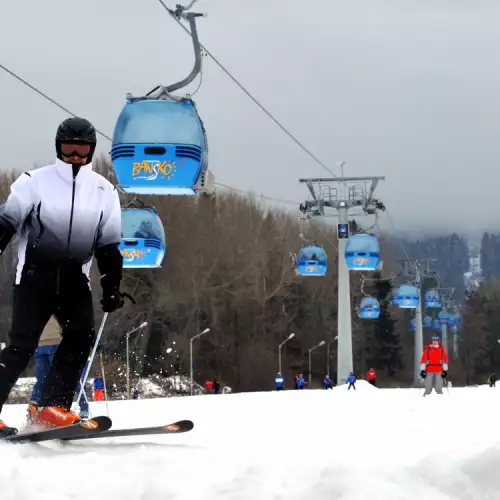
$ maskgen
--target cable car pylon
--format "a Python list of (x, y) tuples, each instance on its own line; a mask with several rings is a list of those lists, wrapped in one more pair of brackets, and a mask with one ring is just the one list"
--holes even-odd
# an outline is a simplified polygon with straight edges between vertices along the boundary
[(350, 283), (349, 269), (346, 259), (346, 249), (349, 236), (349, 211), (355, 209), (361, 210), (368, 215), (376, 215), (378, 211), (386, 209), (381, 201), (374, 198), (374, 192), (379, 182), (386, 177), (343, 177), (331, 178), (299, 178), (299, 183), (306, 185), (312, 198), (300, 204), (299, 208), (303, 213), (312, 217), (317, 216), (338, 216), (338, 329), (336, 333), (338, 337), (337, 384), (345, 383), (348, 375), (353, 369), (352, 329), (351, 316)]
[(455, 333), (453, 328), (451, 328), (453, 326), (453, 317), (449, 314), (452, 308), (452, 304), (454, 297), (455, 287), (451, 288), (437, 288), (438, 293), (439, 292), (441, 300), (441, 310), (437, 317), (440, 319), (441, 345), (443, 345), (447, 351), (449, 351), (448, 334), (448, 327), (450, 325), (450, 333)]
[[(421, 387), (422, 381), (420, 374), (421, 359), (423, 351), (423, 329), (422, 306), (422, 277), (436, 277), (438, 273), (431, 271), (431, 265), (438, 260), (434, 258), (424, 258), (412, 261), (407, 259), (399, 261), (403, 266), (404, 271), (400, 275), (410, 279), (413, 285), (413, 287), (417, 289), (418, 299), (415, 310), (414, 353), (414, 380), (413, 382), (415, 387)], [(426, 266), (424, 270), (424, 263)], [(399, 300), (401, 303), (401, 296)]]

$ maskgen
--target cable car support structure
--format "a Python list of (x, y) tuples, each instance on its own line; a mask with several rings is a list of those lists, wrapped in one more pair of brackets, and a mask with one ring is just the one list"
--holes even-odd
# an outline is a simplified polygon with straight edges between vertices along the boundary
[(324, 209), (330, 209), (336, 212), (338, 219), (338, 315), (337, 345), (338, 349), (337, 366), (337, 383), (345, 383), (348, 375), (353, 369), (352, 325), (351, 316), (350, 283), (349, 269), (345, 259), (345, 253), (349, 235), (349, 210), (360, 209), (367, 215), (375, 215), (380, 210), (386, 210), (381, 201), (374, 198), (374, 193), (379, 181), (385, 180), (385, 177), (342, 177), (332, 178), (305, 178), (299, 179), (299, 183), (307, 185), (311, 198), (300, 205), (299, 209), (304, 213), (312, 217), (334, 215), (326, 213)]

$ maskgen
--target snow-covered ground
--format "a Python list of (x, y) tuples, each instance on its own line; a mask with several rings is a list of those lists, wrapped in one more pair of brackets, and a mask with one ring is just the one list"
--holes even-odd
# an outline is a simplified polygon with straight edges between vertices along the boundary
[[(192, 419), (195, 423), (194, 431), (181, 435), (139, 437), (69, 443), (23, 444), (0, 443), (0, 500), (226, 500), (498, 500), (500, 496), (500, 440), (497, 418), (500, 413), (500, 391), (483, 387), (454, 389), (442, 396), (420, 397), (421, 391), (406, 389), (378, 390), (361, 381), (356, 392), (346, 390), (345, 386), (329, 391), (314, 390), (201, 396), (112, 402), (109, 407), (115, 428), (137, 425), (165, 424), (180, 419)], [(6, 406), (2, 415), (8, 423), (20, 425), (24, 420), (25, 405)], [(105, 413), (105, 403), (92, 403), (93, 413)]]

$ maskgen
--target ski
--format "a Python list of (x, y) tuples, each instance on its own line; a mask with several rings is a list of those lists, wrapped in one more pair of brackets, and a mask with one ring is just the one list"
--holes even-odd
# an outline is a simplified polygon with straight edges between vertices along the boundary
[(0, 441), (4, 441), (12, 443), (40, 442), (52, 440), (59, 440), (73, 438), (80, 436), (90, 436), (108, 431), (112, 427), (112, 422), (110, 418), (105, 416), (98, 416), (91, 419), (83, 420), (75, 424), (56, 428), (36, 430), (24, 433), (2, 437)]
[(182, 420), (167, 425), (141, 428), (131, 428), (111, 430), (102, 431), (102, 432), (73, 435), (61, 439), (64, 441), (73, 441), (87, 439), (94, 439), (120, 437), (134, 436), (153, 435), (176, 434), (187, 432), (194, 428), (194, 423), (189, 420)]

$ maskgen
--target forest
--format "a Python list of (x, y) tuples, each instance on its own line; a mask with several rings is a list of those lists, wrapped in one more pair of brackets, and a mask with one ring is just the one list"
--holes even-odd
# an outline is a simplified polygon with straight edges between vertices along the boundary
[[(206, 328), (211, 331), (195, 341), (195, 379), (199, 382), (215, 377), (235, 391), (271, 390), (278, 367), (278, 346), (292, 331), (296, 336), (283, 347), (283, 371), (288, 387), (292, 387), (294, 373), (308, 373), (308, 351), (324, 339), (329, 345), (313, 352), (312, 387), (319, 387), (328, 369), (336, 376), (337, 282), (336, 226), (316, 219), (303, 237), (323, 244), (329, 256), (327, 277), (297, 277), (292, 258), (303, 244), (299, 214), (266, 208), (254, 197), (231, 193), (195, 197), (143, 197), (144, 202), (155, 207), (164, 224), (168, 246), (163, 268), (151, 270), (125, 270), (122, 289), (135, 297), (136, 304), (127, 303), (122, 309), (111, 315), (104, 332), (102, 346), (108, 378), (121, 390), (124, 382), (118, 374), (125, 366), (125, 334), (146, 320), (148, 326), (130, 337), (134, 377), (156, 374), (167, 377), (176, 373), (189, 373), (189, 339)], [(381, 387), (408, 386), (412, 384), (414, 339), (409, 327), (412, 312), (391, 306), (389, 301), (392, 288), (414, 278), (405, 275), (401, 259), (434, 259), (430, 281), (423, 280), (423, 289), (435, 286), (456, 288), (455, 302), (462, 307), (463, 327), (459, 334), (459, 350), (450, 365), (450, 376), (456, 384), (483, 382), (500, 358), (500, 347), (495, 336), (500, 326), (500, 284), (493, 280), (465, 294), (462, 274), (468, 270), (468, 242), (461, 236), (452, 234), (412, 241), (379, 234), (383, 263), (382, 271), (351, 274), (353, 345), (355, 371), (360, 377), (370, 368), (376, 368)], [(16, 258), (15, 241), (0, 259), (3, 286), (0, 291), (0, 341), (6, 341), (10, 324), (11, 294)], [(359, 319), (357, 310), (361, 297), (375, 295), (382, 304), (382, 314), (378, 320)], [(92, 277), (97, 327), (101, 319), (98, 269), (93, 265)], [(6, 198), (15, 173), (4, 173), (0, 179), (0, 194), (2, 203)], [(95, 162), (95, 168), (114, 182), (112, 170), (104, 158)], [(423, 340), (428, 341), (433, 332), (425, 330)], [(359, 228), (368, 223), (361, 219), (356, 221)], [(122, 206), (132, 199), (123, 195)]]

